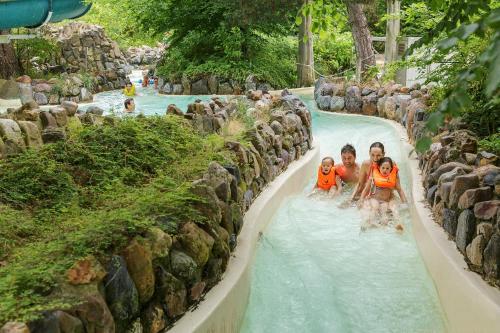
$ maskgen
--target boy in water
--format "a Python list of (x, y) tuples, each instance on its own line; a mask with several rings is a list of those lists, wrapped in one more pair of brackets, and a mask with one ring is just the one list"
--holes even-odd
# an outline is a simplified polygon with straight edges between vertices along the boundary
[(382, 157), (377, 163), (377, 167), (373, 169), (372, 174), (363, 191), (360, 200), (363, 201), (366, 197), (367, 199), (364, 205), (364, 209), (368, 224), (374, 224), (374, 218), (378, 211), (380, 212), (382, 220), (382, 224), (388, 224), (389, 219), (387, 214), (390, 209), (394, 218), (397, 223), (396, 230), (400, 231), (404, 230), (402, 226), (399, 222), (399, 213), (397, 203), (393, 194), (394, 189), (398, 189), (397, 190), (403, 203), (408, 202), (402, 188), (397, 186), (398, 182), (398, 168), (390, 157)]
[(317, 193), (320, 191), (326, 191), (331, 198), (341, 193), (342, 185), (340, 177), (336, 174), (334, 166), (334, 161), (332, 157), (324, 157), (318, 169), (318, 178), (313, 190), (310, 195)]
[(131, 98), (129, 98), (124, 101), (124, 112), (127, 113), (131, 113), (135, 111), (135, 103), (133, 99)]

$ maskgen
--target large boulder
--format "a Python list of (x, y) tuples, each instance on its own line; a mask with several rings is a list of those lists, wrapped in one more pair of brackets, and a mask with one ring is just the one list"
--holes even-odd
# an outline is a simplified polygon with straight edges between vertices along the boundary
[(361, 113), (362, 109), (363, 101), (361, 97), (361, 91), (359, 87), (355, 86), (351, 86), (346, 89), (345, 100), (345, 108), (348, 113)]
[(191, 94), (194, 95), (205, 95), (209, 94), (208, 86), (207, 84), (207, 80), (205, 79), (200, 79), (200, 80), (193, 82), (191, 86)]
[(373, 115), (377, 114), (377, 106), (378, 98), (375, 92), (370, 94), (362, 97), (362, 103), (363, 101), (362, 109), (362, 113), (365, 115), (373, 116)]
[(158, 333), (165, 329), (167, 322), (166, 323), (163, 307), (159, 302), (155, 302), (150, 304), (142, 311), (141, 316), (141, 321), (143, 328), (143, 333)]
[(500, 200), (490, 200), (492, 201), (488, 201), (480, 202), (476, 203), (474, 207), (474, 213), (477, 219), (486, 221), (491, 220), (497, 216), (497, 212), (500, 205)]
[(493, 197), (493, 192), (491, 187), (487, 186), (485, 187), (470, 189), (465, 191), (460, 198), (458, 204), (458, 208), (461, 210), (474, 207), (475, 204), (479, 202), (491, 200)]
[(458, 162), (449, 162), (438, 167), (438, 169), (430, 174), (427, 180), (428, 186), (436, 185), (439, 179), (442, 174), (453, 170), (454, 169), (458, 167), (465, 171), (466, 173), (470, 173), (472, 171), (472, 167)]
[(497, 282), (500, 278), (500, 233), (496, 232), (498, 233), (493, 234), (486, 247), (484, 251), (483, 258), (483, 266), (484, 272), (487, 278), (491, 281)]
[(224, 202), (228, 202), (231, 198), (231, 188), (230, 188), (233, 178), (229, 172), (223, 167), (216, 162), (211, 162), (208, 167), (207, 173), (206, 171), (203, 177), (207, 182), (214, 190), (218, 198)]
[(124, 331), (125, 327), (116, 322), (116, 318), (112, 314), (101, 294), (97, 293), (80, 298), (81, 303), (69, 312), (71, 315), (80, 319), (83, 324), (85, 333), (112, 333), (119, 330), (121, 326)]
[(155, 277), (152, 264), (152, 257), (151, 248), (149, 242), (141, 239), (135, 239), (123, 250), (123, 255), (126, 262), (129, 273), (137, 289), (140, 303), (144, 304), (154, 295)]
[(0, 333), (31, 333), (29, 328), (25, 323), (15, 322), (6, 322), (5, 325), (0, 328)]
[(195, 283), (201, 280), (201, 272), (195, 260), (185, 253), (177, 250), (172, 250), (170, 257), (170, 264), (172, 271), (173, 275), (180, 280), (184, 281), (191, 286)]
[(332, 96), (330, 102), (329, 110), (337, 112), (343, 110), (345, 106), (345, 101), (344, 97), (338, 96)]
[(20, 92), (19, 86), (17, 82), (10, 80), (1, 80), (0, 78), (0, 82), (4, 82), (0, 84), (0, 98), (3, 99), (14, 99), (19, 98)]
[(12, 155), (20, 153), (25, 151), (26, 147), (22, 132), (18, 124), (14, 121), (10, 119), (0, 119), (0, 135), (2, 140), (4, 144), (4, 153), (7, 155)]
[(204, 266), (210, 257), (210, 253), (214, 244), (214, 240), (209, 234), (195, 224), (196, 223), (189, 222), (183, 225), (177, 237), (177, 239), (182, 246), (183, 250), (192, 258), (193, 258), (199, 268)]
[(25, 141), (26, 146), (31, 148), (35, 148), (40, 147), (43, 143), (40, 130), (36, 123), (28, 121), (18, 121), (18, 124), (23, 134)]
[(157, 287), (157, 293), (158, 299), (165, 303), (166, 307), (166, 313), (169, 318), (175, 318), (181, 315), (186, 311), (187, 305), (187, 291), (185, 285), (178, 279), (166, 271), (160, 266), (156, 273)]
[(200, 197), (203, 201), (195, 203), (195, 208), (204, 216), (208, 219), (211, 224), (216, 225), (220, 224), (221, 218), (221, 212), (220, 208), (218, 204), (218, 199), (216, 194), (213, 188), (208, 184), (206, 180), (201, 179), (192, 183), (191, 189), (192, 193)]
[(458, 248), (461, 252), (465, 254), (467, 245), (471, 243), (475, 232), (476, 227), (475, 222), (475, 218), (474, 214), (472, 210), (466, 209), (459, 215), (457, 228), (456, 235), (456, 244)]
[(443, 227), (448, 234), (449, 234), (451, 238), (455, 238), (455, 237), (457, 230), (457, 212), (451, 209), (445, 208), (443, 210)]
[(332, 97), (327, 95), (328, 96), (319, 96), (317, 100), (316, 101), (319, 108), (319, 109), (324, 110), (330, 110), (330, 108)]
[(106, 266), (108, 274), (104, 280), (106, 299), (107, 303), (115, 321), (117, 331), (124, 331), (133, 318), (139, 313), (139, 295), (133, 280), (129, 275), (125, 261), (122, 257), (116, 255), (111, 257), (110, 263)]
[(467, 190), (479, 187), (479, 179), (477, 175), (473, 174), (466, 175), (458, 176), (454, 179), (451, 191), (449, 201), (449, 208), (456, 208), (458, 204), (459, 199), (463, 194)]
[(467, 247), (466, 250), (467, 257), (472, 265), (477, 267), (481, 267), (483, 263), (483, 252), (485, 248), (486, 244), (486, 243), (485, 239), (483, 235), (477, 235)]
[(42, 318), (30, 323), (30, 333), (85, 333), (83, 324), (81, 320), (62, 311), (55, 311), (47, 314)]
[(42, 139), (45, 144), (50, 143), (54, 143), (60, 141), (62, 141), (66, 139), (66, 134), (64, 130), (65, 129), (54, 127), (47, 127), (49, 128), (45, 128), (42, 132)]

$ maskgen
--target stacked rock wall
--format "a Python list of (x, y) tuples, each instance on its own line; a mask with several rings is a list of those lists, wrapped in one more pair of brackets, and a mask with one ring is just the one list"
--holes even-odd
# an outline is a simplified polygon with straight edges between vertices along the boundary
[(155, 65), (162, 57), (165, 51), (166, 47), (164, 44), (158, 43), (158, 47), (152, 47), (145, 45), (138, 47), (131, 47), (127, 49), (126, 56), (129, 64), (134, 65)]
[(77, 22), (72, 22), (63, 26), (48, 25), (44, 30), (45, 36), (55, 40), (62, 51), (54, 62), (70, 72), (76, 72), (80, 71), (91, 74), (96, 77), (98, 83), (96, 87), (96, 91), (118, 89), (124, 86), (126, 81), (126, 76), (130, 71), (130, 67), (125, 56), (120, 49), (117, 43), (106, 36), (102, 27), (95, 25)]
[(206, 95), (210, 94), (229, 95), (240, 95), (247, 91), (252, 90), (270, 91), (274, 88), (267, 83), (257, 80), (254, 75), (249, 75), (245, 81), (246, 82), (238, 82), (237, 80), (221, 78), (214, 75), (210, 75), (205, 77), (194, 79), (189, 79), (183, 76), (182, 79), (170, 81), (164, 78), (160, 78), (160, 93), (164, 94), (181, 95)]
[[(305, 105), (296, 97), (285, 92), (281, 98), (273, 99), (261, 93), (256, 94), (252, 103), (258, 105), (268, 105), (269, 121), (256, 121), (252, 129), (246, 131), (247, 142), (229, 141), (224, 146), (236, 156), (236, 164), (223, 166), (215, 162), (211, 163), (203, 176), (192, 183), (191, 191), (204, 200), (192, 204), (208, 220), (200, 224), (190, 220), (178, 226), (166, 217), (157, 217), (158, 226), (135, 238), (121, 251), (99, 260), (91, 256), (77, 262), (67, 271), (64, 289), (67, 296), (75, 296), (81, 303), (70, 309), (45, 313), (41, 319), (27, 324), (10, 322), (4, 325), (2, 332), (25, 332), (40, 333), (63, 331), (67, 333), (86, 332), (145, 332), (158, 333), (167, 328), (190, 307), (200, 301), (203, 295), (220, 280), (229, 260), (231, 252), (237, 244), (237, 236), (242, 227), (244, 214), (254, 199), (276, 176), (287, 168), (288, 164), (302, 156), (312, 145), (311, 116)], [(203, 116), (203, 122), (216, 122), (215, 118), (223, 118), (224, 122), (230, 121), (233, 105), (215, 98), (206, 104), (198, 101), (189, 106), (191, 112), (184, 115), (178, 112), (175, 106), (169, 106), (169, 112), (190, 119), (195, 125), (197, 116)], [(204, 133), (213, 133), (221, 130), (210, 126), (202, 129)], [(99, 117), (87, 112), (89, 122), (95, 121)], [(59, 112), (53, 119), (57, 123), (64, 118)], [(39, 121), (49, 123), (49, 117)], [(28, 114), (37, 113), (31, 110)], [(20, 114), (25, 110), (17, 110)]]
[[(419, 157), (428, 202), (432, 209), (436, 223), (442, 226), (462, 254), (470, 269), (479, 273), (490, 283), (500, 287), (500, 178), (499, 157), (489, 152), (478, 150), (477, 136), (467, 129), (467, 125), (455, 120), (447, 124), (434, 139), (430, 149)], [(379, 116), (399, 122), (406, 128), (410, 140), (413, 144), (422, 136), (428, 113), (426, 113), (429, 96), (429, 88), (416, 85), (410, 88), (395, 84), (376, 89), (351, 86), (344, 87), (341, 83), (329, 82), (322, 78), (315, 85), (315, 99), (319, 108), (326, 111), (338, 111)]]

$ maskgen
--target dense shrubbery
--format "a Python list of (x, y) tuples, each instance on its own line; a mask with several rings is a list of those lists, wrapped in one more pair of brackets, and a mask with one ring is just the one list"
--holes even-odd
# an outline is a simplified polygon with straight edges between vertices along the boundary
[(88, 126), (72, 133), (68, 141), (44, 146), (38, 151), (30, 151), (1, 162), (0, 171), (0, 263), (0, 323), (15, 318), (22, 320), (32, 319), (35, 314), (43, 310), (63, 306), (72, 300), (47, 297), (58, 285), (58, 278), (78, 259), (91, 254), (98, 255), (126, 244), (130, 237), (144, 232), (151, 226), (156, 224), (159, 217), (168, 218), (170, 225), (157, 225), (168, 232), (178, 222), (190, 220), (201, 222), (205, 219), (193, 209), (191, 204), (199, 199), (190, 193), (188, 183), (199, 177), (210, 161), (230, 162), (232, 156), (222, 150), (222, 139), (215, 136), (201, 137), (179, 117), (166, 116), (141, 119), (136, 118), (119, 121), (116, 125)]
[(254, 74), (257, 79), (270, 83), (273, 87), (280, 88), (293, 86), (296, 81), (296, 63), (297, 41), (295, 37), (272, 36), (255, 33), (251, 42), (252, 48), (249, 52), (253, 55), (247, 61), (238, 50), (241, 45), (240, 33), (235, 32), (225, 40), (218, 41), (225, 44), (221, 48), (223, 54), (206, 54), (202, 61), (189, 61), (190, 54), (195, 47), (203, 47), (198, 40), (206, 38), (193, 31), (192, 36), (183, 40), (175, 47), (169, 50), (159, 66), (158, 71), (161, 75), (175, 80), (184, 75), (190, 78), (195, 78), (210, 75), (216, 75), (223, 78), (227, 78), (242, 82), (250, 74)]

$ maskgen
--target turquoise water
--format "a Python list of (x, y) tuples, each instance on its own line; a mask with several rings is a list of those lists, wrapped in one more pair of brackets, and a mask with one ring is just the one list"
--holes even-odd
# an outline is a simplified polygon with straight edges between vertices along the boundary
[[(130, 77), (131, 81), (135, 86), (137, 96), (133, 96), (136, 106), (136, 115), (140, 113), (147, 115), (164, 115), (169, 104), (176, 104), (184, 113), (187, 109), (188, 104), (193, 103), (197, 98), (207, 102), (213, 96), (207, 95), (201, 95), (197, 96), (189, 95), (179, 95), (175, 96), (159, 94), (152, 86), (143, 88), (139, 82), (140, 74), (135, 71)], [(85, 110), (92, 105), (102, 108), (106, 114), (115, 114), (119, 116), (123, 115), (124, 102), (127, 97), (123, 95), (122, 90), (113, 90), (94, 95), (94, 101), (91, 103), (81, 104), (78, 108)]]
[[(250, 299), (241, 332), (445, 332), (445, 322), (435, 288), (420, 256), (412, 234), (408, 211), (401, 214), (406, 229), (402, 235), (395, 232), (393, 228), (383, 227), (360, 232), (361, 217), (358, 209), (354, 207), (343, 209), (337, 207), (348, 195), (332, 200), (321, 198), (306, 198), (316, 179), (311, 179), (308, 185), (299, 195), (289, 198), (278, 211), (259, 243), (253, 268)], [(405, 162), (407, 158), (401, 154), (398, 136), (393, 128), (376, 119), (346, 116), (335, 114), (321, 114), (314, 112), (313, 117), (314, 138), (321, 145), (321, 156), (330, 155), (340, 163), (340, 147), (347, 142), (354, 144), (358, 152), (358, 161), (368, 158), (369, 145), (375, 141), (382, 141), (386, 147), (386, 155), (395, 159), (401, 167), (402, 184), (408, 197), (409, 192)], [(311, 99), (307, 99), (310, 110), (316, 109)]]

